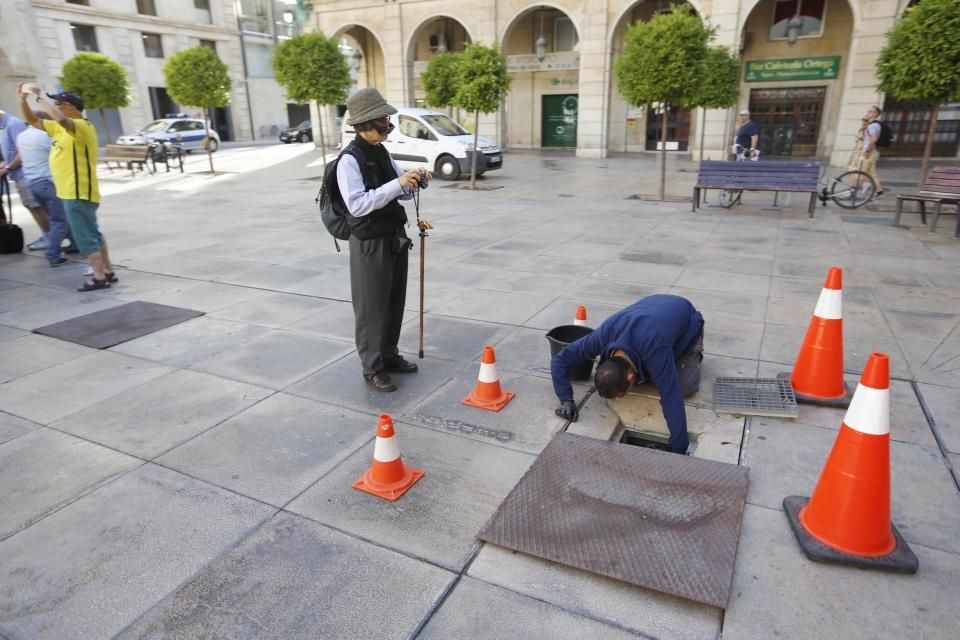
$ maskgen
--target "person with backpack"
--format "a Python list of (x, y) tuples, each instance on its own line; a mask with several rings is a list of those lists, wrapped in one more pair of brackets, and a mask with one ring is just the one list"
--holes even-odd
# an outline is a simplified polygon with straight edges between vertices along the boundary
[[(358, 133), (336, 160), (336, 193), (327, 196), (341, 200), (344, 210), (341, 219), (346, 221), (349, 231), (351, 292), (355, 316), (355, 338), (364, 378), (376, 390), (386, 392), (397, 390), (389, 373), (415, 373), (419, 367), (400, 355), (398, 348), (405, 302), (408, 270), (408, 254), (412, 244), (405, 231), (407, 216), (399, 200), (412, 198), (416, 190), (426, 187), (428, 176), (424, 169), (405, 172), (395, 163), (383, 145), (393, 128), (388, 117), (397, 112), (376, 89), (364, 87), (347, 98), (348, 124)], [(333, 231), (326, 218), (325, 222), (335, 237), (344, 238)]]
[(889, 126), (879, 120), (882, 110), (875, 105), (869, 108), (863, 119), (864, 124), (862, 145), (860, 147), (860, 156), (857, 162), (858, 167), (851, 167), (865, 172), (874, 180), (876, 188), (876, 197), (883, 195), (884, 191), (875, 167), (880, 156), (878, 149), (891, 146), (891, 133)]

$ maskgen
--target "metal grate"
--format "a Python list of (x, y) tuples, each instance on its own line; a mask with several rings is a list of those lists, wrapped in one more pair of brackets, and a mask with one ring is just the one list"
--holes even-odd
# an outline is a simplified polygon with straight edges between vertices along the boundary
[(715, 380), (713, 394), (715, 411), (745, 415), (755, 415), (777, 417), (798, 417), (797, 401), (789, 379), (767, 378), (742, 378), (720, 377)]

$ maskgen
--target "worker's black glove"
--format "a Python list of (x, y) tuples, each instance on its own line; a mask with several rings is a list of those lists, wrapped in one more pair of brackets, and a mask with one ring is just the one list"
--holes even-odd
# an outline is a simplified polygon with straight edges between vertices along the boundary
[(562, 401), (560, 407), (555, 410), (556, 415), (560, 417), (571, 421), (576, 422), (578, 418), (578, 411), (574, 401)]

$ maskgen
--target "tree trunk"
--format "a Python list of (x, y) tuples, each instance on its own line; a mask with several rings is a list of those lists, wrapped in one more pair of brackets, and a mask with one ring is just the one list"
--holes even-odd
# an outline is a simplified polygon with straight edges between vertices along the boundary
[(705, 130), (706, 112), (706, 108), (702, 108), (701, 128), (700, 133), (700, 143), (699, 158), (699, 162), (702, 163), (704, 158), (704, 148)]
[(662, 123), (660, 177), (658, 194), (658, 198), (661, 202), (665, 200), (666, 157), (667, 130), (668, 116), (668, 105), (663, 103)]
[(322, 105), (318, 105), (318, 125), (320, 137), (320, 147), (322, 159), (322, 170), (321, 175), (324, 175), (326, 171), (326, 147), (324, 130), (323, 126), (322, 109)]
[(920, 177), (918, 187), (922, 187), (927, 177), (929, 161), (932, 154), (932, 149), (937, 119), (941, 106), (942, 105), (938, 102), (933, 105), (925, 143), (924, 152), (921, 165)]
[(106, 144), (110, 144), (112, 139), (111, 133), (109, 127), (105, 113), (103, 108), (99, 108), (98, 111), (101, 117), (101, 121), (104, 127), (105, 133)]
[(479, 111), (475, 111), (475, 122), (474, 145), (471, 163), (471, 190), (475, 189), (477, 157), (479, 153), (478, 139), (479, 127)]
[(205, 147), (207, 152), (209, 165), (211, 174), (215, 174), (212, 158), (212, 152), (210, 148), (210, 132), (209, 128), (210, 114), (209, 108), (204, 108), (204, 117), (205, 139)]

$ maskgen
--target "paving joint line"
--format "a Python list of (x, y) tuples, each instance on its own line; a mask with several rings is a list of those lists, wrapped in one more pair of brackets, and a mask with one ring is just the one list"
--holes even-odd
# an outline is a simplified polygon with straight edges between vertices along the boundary
[(920, 404), (923, 413), (940, 451), (942, 458), (953, 481), (956, 490), (960, 493), (960, 479), (956, 469), (954, 469), (948, 450), (937, 427), (935, 419), (916, 381), (912, 381), (911, 386)]

